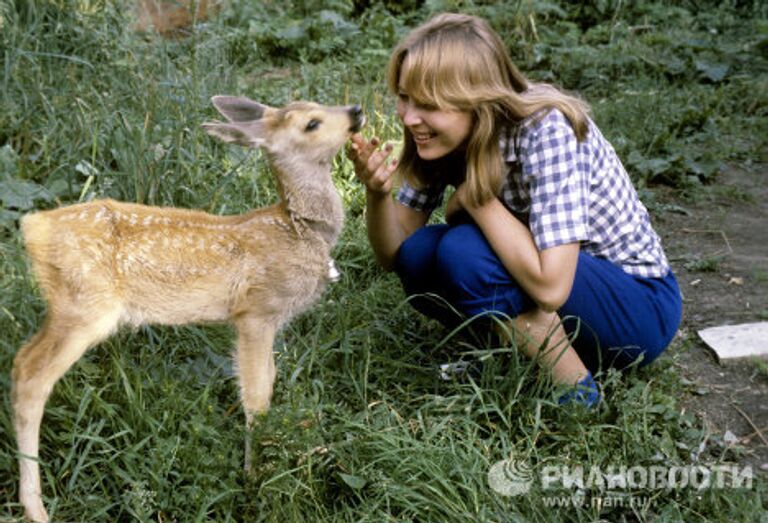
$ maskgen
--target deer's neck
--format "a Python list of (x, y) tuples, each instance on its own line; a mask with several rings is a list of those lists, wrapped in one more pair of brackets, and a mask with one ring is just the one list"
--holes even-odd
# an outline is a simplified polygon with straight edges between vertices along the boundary
[(334, 246), (343, 226), (344, 214), (341, 199), (331, 179), (331, 163), (302, 163), (271, 158), (271, 163), (278, 180), (278, 187), (284, 208), (299, 232), (309, 229), (320, 235), (329, 245)]

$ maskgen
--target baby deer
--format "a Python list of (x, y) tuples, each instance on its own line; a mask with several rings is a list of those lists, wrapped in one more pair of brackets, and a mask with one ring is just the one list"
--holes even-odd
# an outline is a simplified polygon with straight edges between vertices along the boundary
[[(346, 140), (365, 123), (360, 106), (328, 107), (298, 101), (281, 109), (271, 108), (242, 97), (215, 96), (211, 101), (228, 122), (204, 123), (205, 131), (227, 142), (264, 149), (277, 179), (281, 201), (275, 205), (234, 216), (219, 216), (191, 210), (155, 207), (101, 200), (25, 215), (21, 224), (25, 246), (47, 307), (47, 316), (41, 329), (16, 354), (12, 375), (12, 402), (20, 465), (20, 501), (29, 520), (47, 522), (49, 518), (42, 502), (38, 460), (39, 436), (45, 403), (57, 380), (92, 346), (110, 336), (122, 324), (137, 326), (148, 323), (174, 325), (196, 322), (234, 322), (238, 332), (236, 362), (247, 428), (252, 427), (255, 415), (268, 409), (275, 377), (272, 340), (280, 326), (313, 303), (336, 274), (330, 254), (343, 225), (343, 206), (331, 178), (331, 162)], [(245, 469), (250, 469), (250, 438), (246, 438)]]

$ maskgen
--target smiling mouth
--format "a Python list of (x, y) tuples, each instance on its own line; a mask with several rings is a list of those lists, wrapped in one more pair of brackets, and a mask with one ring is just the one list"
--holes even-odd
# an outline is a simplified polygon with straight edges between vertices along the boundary
[(422, 144), (427, 142), (436, 136), (436, 133), (426, 132), (417, 133), (412, 131), (413, 138), (416, 143)]

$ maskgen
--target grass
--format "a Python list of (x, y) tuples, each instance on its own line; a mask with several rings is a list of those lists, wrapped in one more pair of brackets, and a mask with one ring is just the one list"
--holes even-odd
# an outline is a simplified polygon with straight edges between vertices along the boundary
[[(553, 387), (510, 347), (464, 330), (452, 333), (412, 313), (395, 278), (377, 269), (364, 232), (364, 193), (341, 157), (333, 172), (348, 211), (348, 222), (334, 256), (343, 275), (318, 305), (285, 328), (276, 342), (278, 375), (273, 407), (261, 420), (253, 439), (257, 472), (252, 479), (242, 475), (244, 429), (230, 360), (233, 332), (223, 326), (151, 327), (122, 332), (88, 353), (58, 384), (46, 408), (41, 455), (46, 502), (55, 520), (100, 521), (757, 521), (766, 510), (766, 482), (760, 477), (747, 489), (639, 489), (652, 503), (638, 507), (600, 505), (591, 500), (609, 496), (595, 487), (583, 506), (548, 507), (544, 501), (554, 493), (536, 485), (527, 496), (503, 497), (487, 486), (491, 465), (512, 455), (539, 471), (551, 464), (591, 467), (738, 463), (743, 452), (712, 434), (678, 402), (690, 387), (675, 370), (686, 341), (649, 369), (602, 376), (607, 402), (595, 412), (557, 407)], [(27, 272), (15, 219), (27, 210), (98, 197), (232, 213), (273, 201), (275, 190), (261, 157), (214, 143), (199, 130), (199, 123), (214, 116), (208, 98), (217, 93), (246, 94), (276, 106), (298, 97), (328, 103), (359, 102), (369, 116), (369, 132), (396, 141), (399, 131), (382, 77), (388, 51), (403, 32), (439, 6), (487, 15), (502, 32), (519, 64), (535, 78), (555, 81), (580, 92), (594, 105), (595, 119), (626, 160), (645, 195), (655, 183), (668, 183), (687, 193), (715, 180), (719, 163), (761, 161), (766, 137), (766, 12), (758, 2), (735, 7), (682, 1), (671, 7), (656, 2), (513, 2), (476, 5), (469, 2), (435, 2), (368, 6), (345, 1), (274, 4), (232, 0), (217, 21), (198, 26), (190, 37), (170, 42), (132, 34), (121, 2), (99, 0), (0, 2), (0, 83), (0, 375), (0, 520), (18, 517), (15, 453), (8, 395), (13, 354), (41, 323), (44, 307)], [(485, 361), (480, 374), (446, 383), (437, 378), (437, 364), (460, 358)], [(553, 492), (571, 499), (573, 490)]]

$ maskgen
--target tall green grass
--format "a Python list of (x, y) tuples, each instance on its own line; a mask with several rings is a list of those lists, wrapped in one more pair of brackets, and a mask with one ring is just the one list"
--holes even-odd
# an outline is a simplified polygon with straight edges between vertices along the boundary
[[(688, 348), (684, 340), (651, 369), (602, 376), (607, 402), (595, 412), (557, 407), (557, 391), (511, 347), (467, 328), (453, 333), (413, 313), (394, 276), (382, 273), (373, 260), (364, 232), (364, 194), (346, 161), (339, 157), (333, 172), (348, 211), (347, 224), (334, 255), (344, 276), (313, 309), (289, 324), (276, 340), (278, 375), (272, 409), (261, 419), (253, 436), (255, 475), (242, 474), (244, 425), (231, 364), (232, 330), (224, 326), (148, 327), (121, 333), (89, 352), (58, 384), (46, 408), (41, 456), (46, 503), (56, 521), (717, 521), (756, 521), (766, 510), (766, 483), (758, 478), (751, 489), (644, 491), (654, 502), (647, 507), (547, 507), (542, 500), (551, 493), (535, 487), (527, 496), (501, 497), (489, 487), (486, 476), (492, 464), (513, 454), (539, 470), (547, 464), (648, 466), (738, 462), (744, 456), (678, 404), (689, 386), (678, 377), (676, 362)], [(437, 9), (459, 9), (487, 16), (505, 36), (516, 59), (534, 77), (577, 89), (593, 103), (597, 121), (631, 166), (640, 186), (663, 182), (685, 188), (713, 181), (720, 161), (757, 161), (765, 142), (765, 10), (758, 2), (739, 8), (681, 2), (672, 7), (652, 2), (510, 2), (502, 3), (438, 2), (366, 5), (347, 1), (272, 4), (231, 0), (217, 20), (197, 27), (187, 39), (168, 41), (132, 34), (124, 2), (99, 0), (19, 1), (0, 3), (2, 72), (0, 78), (0, 183), (23, 189), (26, 199), (1, 194), (0, 265), (0, 520), (18, 518), (16, 459), (8, 395), (13, 354), (41, 323), (44, 307), (26, 268), (15, 219), (24, 210), (99, 197), (233, 213), (274, 201), (275, 190), (261, 155), (217, 144), (200, 132), (199, 123), (215, 116), (208, 99), (218, 93), (244, 94), (277, 106), (298, 97), (329, 103), (361, 102), (370, 120), (367, 133), (395, 141), (400, 134), (382, 78), (389, 48), (409, 27)], [(462, 358), (484, 364), (475, 374), (448, 382), (438, 379), (437, 364)]]

